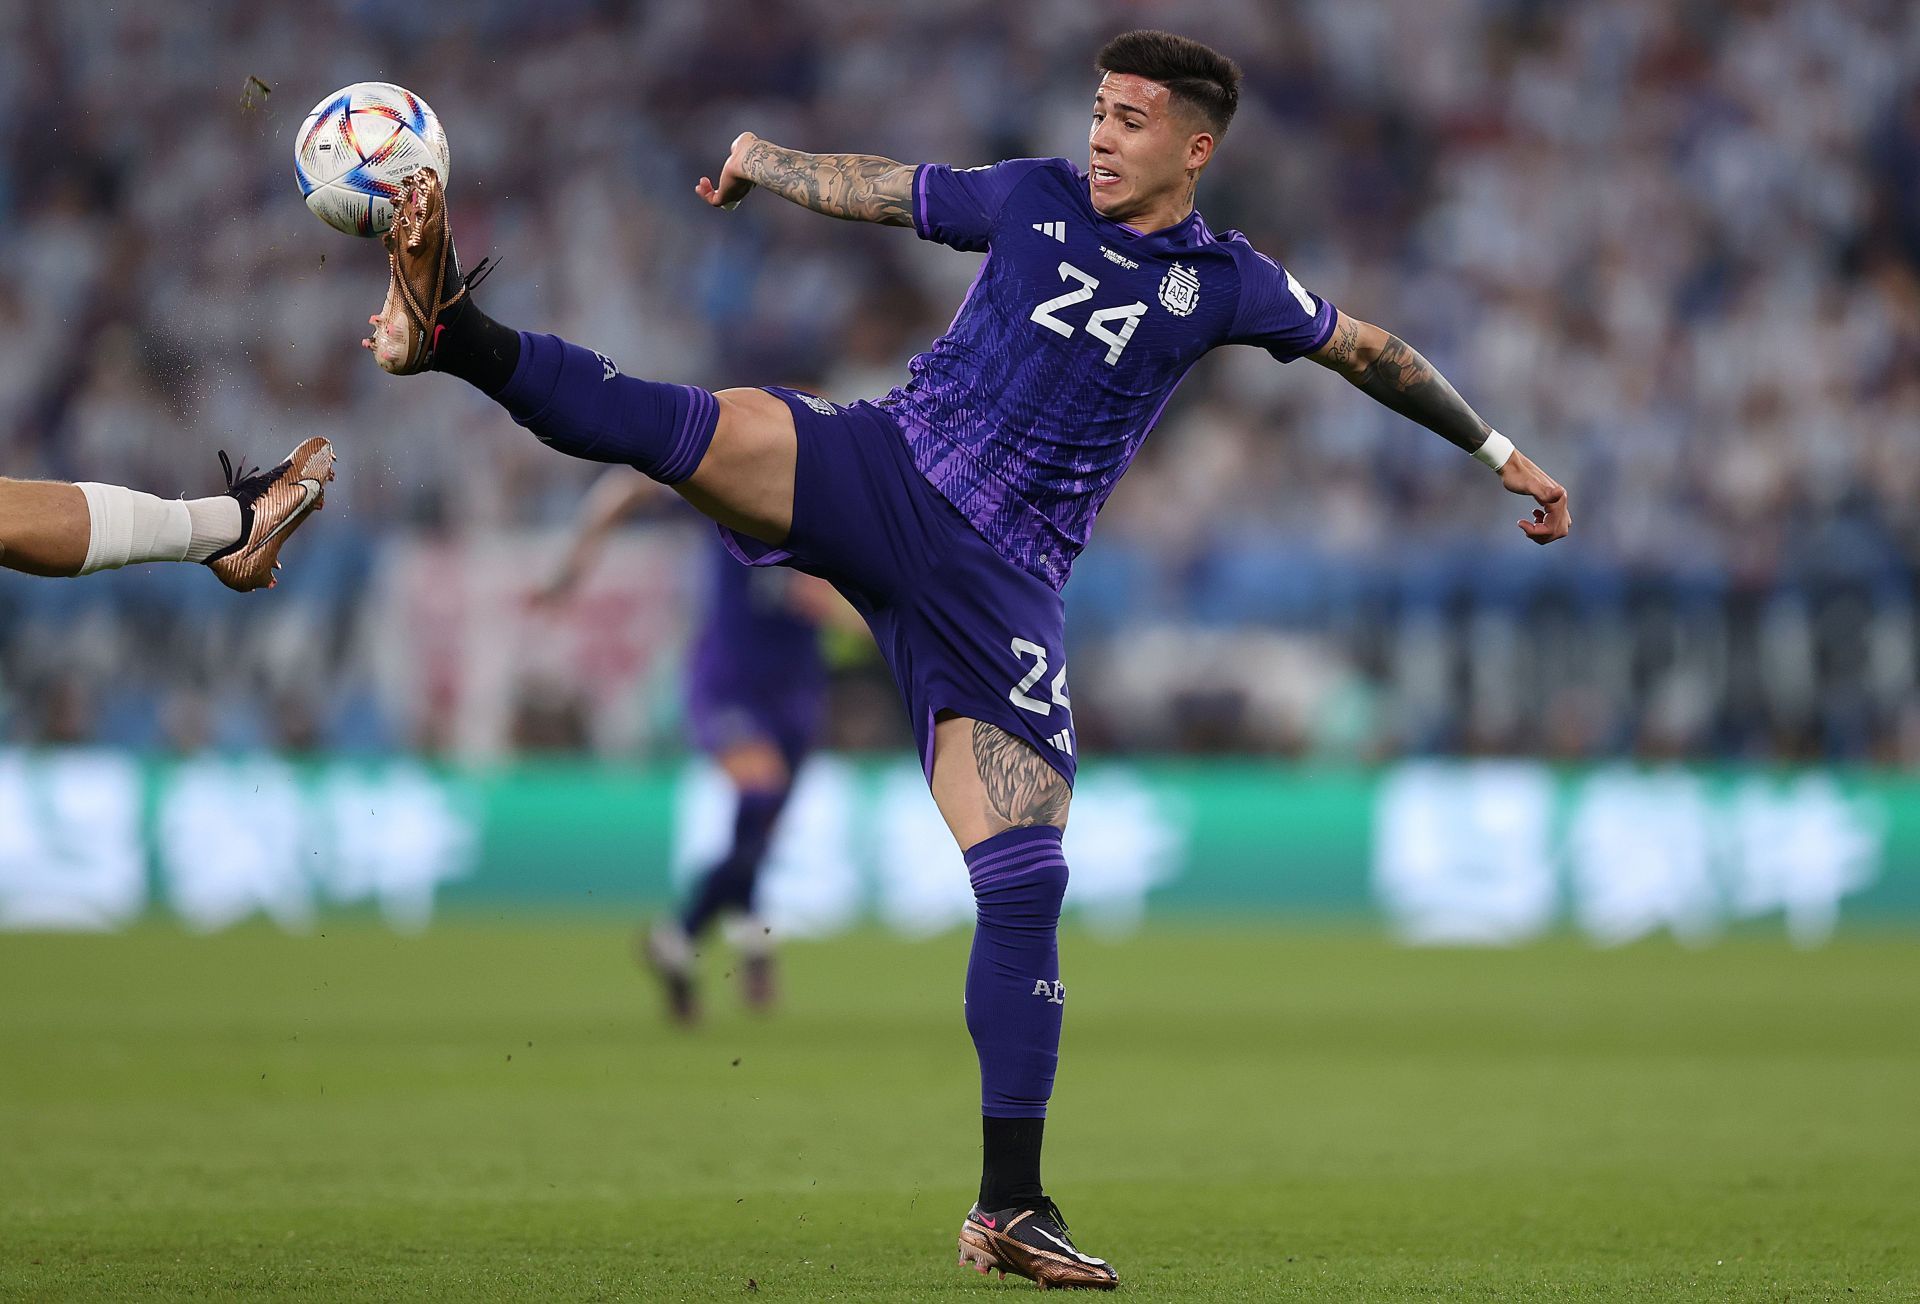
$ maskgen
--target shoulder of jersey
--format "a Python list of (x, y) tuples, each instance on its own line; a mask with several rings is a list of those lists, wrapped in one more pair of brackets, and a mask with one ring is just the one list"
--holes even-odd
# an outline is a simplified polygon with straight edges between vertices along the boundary
[(1271, 263), (1275, 261), (1254, 248), (1251, 243), (1243, 233), (1237, 230), (1231, 229), (1211, 233), (1215, 246), (1239, 263), (1247, 259), (1261, 259)]
[(1030, 182), (1038, 179), (1043, 184), (1066, 193), (1078, 192), (1085, 199), (1085, 185), (1083, 176), (1071, 161), (1063, 157), (1053, 157), (1038, 160), (1025, 179)]
[(1264, 264), (1277, 272), (1283, 270), (1275, 259), (1255, 248), (1241, 231), (1229, 230), (1213, 233), (1212, 249), (1232, 262), (1236, 272), (1244, 278), (1255, 264)]

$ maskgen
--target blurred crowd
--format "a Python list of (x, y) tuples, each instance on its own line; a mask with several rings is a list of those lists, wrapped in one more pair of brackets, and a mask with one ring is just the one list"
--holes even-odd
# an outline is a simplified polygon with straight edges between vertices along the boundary
[(155, 742), (189, 701), (200, 732), (282, 741), (290, 718), (321, 744), (405, 745), (436, 733), (382, 684), (365, 602), (396, 540), (457, 539), (564, 523), (596, 468), (553, 455), (453, 380), (389, 380), (356, 347), (385, 276), (378, 245), (337, 235), (304, 211), (292, 178), (292, 135), (309, 106), (339, 84), (395, 80), (427, 97), (449, 128), (452, 210), (463, 254), (502, 262), (483, 297), (496, 318), (590, 343), (638, 374), (707, 385), (789, 382), (845, 400), (882, 394), (953, 313), (974, 259), (761, 199), (723, 217), (691, 196), (743, 128), (795, 147), (967, 164), (1041, 153), (1082, 159), (1096, 49), (1127, 26), (1161, 26), (1216, 43), (1247, 70), (1241, 110), (1199, 192), (1212, 227), (1240, 229), (1319, 294), (1413, 342), (1494, 423), (1574, 491), (1575, 536), (1537, 552), (1512, 529), (1517, 508), (1476, 464), (1317, 369), (1228, 349), (1194, 373), (1106, 512), (1070, 589), (1081, 731), (1102, 749), (1277, 750), (1364, 758), (1423, 750), (1833, 755), (1920, 760), (1913, 607), (1920, 497), (1920, 8), (1906, 0), (1136, 0), (736, 0), (379, 6), (359, 0), (217, 0), (189, 7), (0, 3), (0, 474), (118, 481), (168, 494), (209, 489), (217, 447), (269, 462), (307, 433), (330, 434), (343, 454), (327, 512), (288, 554), (296, 580), (238, 608), (204, 576), (0, 589), (0, 704), (13, 734)]

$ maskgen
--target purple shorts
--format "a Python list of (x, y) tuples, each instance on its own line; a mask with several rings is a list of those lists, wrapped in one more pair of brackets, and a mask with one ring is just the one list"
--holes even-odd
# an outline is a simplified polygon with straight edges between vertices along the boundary
[(754, 565), (787, 564), (830, 581), (864, 616), (903, 696), (927, 774), (931, 777), (934, 720), (943, 713), (985, 721), (1027, 742), (1071, 784), (1075, 776), (1074, 735), (1067, 684), (1062, 599), (1049, 585), (1004, 559), (917, 470), (898, 427), (887, 413), (866, 402), (843, 407), (790, 390), (769, 388), (792, 408), (798, 435), (794, 520), (788, 541), (778, 549), (721, 528), (723, 539), (741, 560)]
[(742, 743), (765, 742), (775, 747), (785, 761), (790, 775), (796, 774), (816, 742), (822, 713), (822, 694), (817, 691), (790, 692), (782, 696), (743, 692), (695, 668), (687, 680), (685, 699), (688, 732), (696, 748), (714, 758)]

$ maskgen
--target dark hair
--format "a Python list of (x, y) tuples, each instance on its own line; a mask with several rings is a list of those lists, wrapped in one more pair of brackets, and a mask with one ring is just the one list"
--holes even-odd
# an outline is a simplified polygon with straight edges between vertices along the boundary
[(1183, 103), (1199, 113), (1216, 136), (1224, 134), (1238, 106), (1241, 70), (1232, 60), (1200, 42), (1162, 31), (1144, 29), (1126, 32), (1112, 39), (1098, 55), (1097, 68), (1101, 73), (1136, 75), (1167, 86), (1172, 101)]

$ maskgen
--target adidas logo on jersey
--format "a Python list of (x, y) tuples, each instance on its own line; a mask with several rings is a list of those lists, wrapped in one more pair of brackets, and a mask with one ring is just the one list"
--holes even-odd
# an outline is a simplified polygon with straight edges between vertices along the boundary
[(1061, 751), (1070, 756), (1074, 754), (1070, 730), (1064, 729), (1054, 735), (1050, 736), (1047, 741)]
[(1032, 224), (1032, 229), (1061, 243), (1065, 243), (1065, 221), (1051, 221)]

